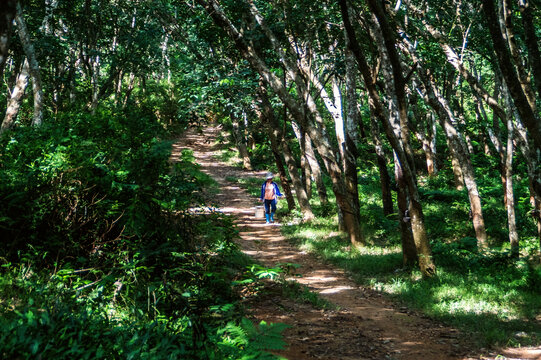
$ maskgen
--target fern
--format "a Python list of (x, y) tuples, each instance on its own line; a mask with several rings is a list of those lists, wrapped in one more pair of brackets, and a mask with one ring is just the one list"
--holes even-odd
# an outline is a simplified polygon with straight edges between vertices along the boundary
[(282, 332), (290, 326), (282, 323), (272, 324), (268, 324), (263, 321), (258, 325), (253, 324), (249, 319), (243, 318), (238, 325), (232, 322), (228, 323), (225, 327), (218, 331), (218, 335), (223, 339), (219, 344), (223, 352), (228, 354), (227, 358), (232, 358), (246, 360), (256, 359), (261, 360), (283, 359), (266, 351), (280, 350), (285, 348), (286, 343), (283, 339)]
[(256, 349), (261, 350), (280, 350), (284, 348), (286, 344), (282, 336), (282, 332), (290, 326), (282, 323), (268, 324), (264, 321), (263, 321), (257, 326), (253, 324), (250, 320), (243, 318), (241, 324), (242, 328), (246, 331), (250, 341), (250, 345)]

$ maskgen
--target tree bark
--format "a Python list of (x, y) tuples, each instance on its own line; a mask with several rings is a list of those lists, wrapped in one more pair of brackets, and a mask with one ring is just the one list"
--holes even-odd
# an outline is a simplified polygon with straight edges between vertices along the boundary
[[(355, 32), (350, 22), (346, 0), (339, 0), (343, 22), (349, 37), (352, 51), (357, 61), (357, 64), (362, 75), (370, 97), (370, 101), (375, 110), (375, 114), (381, 122), (384, 128), (388, 139), (396, 153), (404, 172), (404, 176), (409, 194), (410, 198), (410, 204), (409, 209), (412, 222), (412, 228), (418, 259), (420, 269), (424, 277), (430, 277), (436, 275), (436, 267), (433, 261), (424, 222), (424, 218), (418, 192), (415, 176), (409, 164), (408, 155), (393, 132), (392, 127), (385, 115), (385, 111), (383, 107), (370, 69), (357, 41)], [(394, 41), (390, 42), (389, 46), (394, 47)], [(374, 5), (374, 1), (371, 1), (371, 5)]]
[(359, 223), (362, 223), (360, 213), (360, 205), (358, 187), (358, 175), (357, 166), (358, 152), (357, 148), (358, 138), (358, 125), (360, 117), (357, 105), (356, 87), (357, 79), (357, 72), (355, 66), (355, 60), (352, 53), (346, 49), (345, 59), (346, 65), (346, 84), (347, 114), (345, 124), (344, 165), (346, 186), (353, 202)]
[[(516, 226), (515, 207), (513, 184), (512, 174), (513, 176), (513, 157), (514, 153), (513, 136), (514, 129), (512, 116), (508, 114), (507, 125), (508, 134), (507, 139), (507, 143), (505, 161), (505, 188), (504, 190), (506, 194), (506, 207), (508, 219), (508, 227), (510, 247), (512, 257), (519, 257), (519, 240)], [(510, 100), (507, 94), (507, 101), (510, 107)]]
[(529, 131), (537, 149), (541, 150), (541, 122), (531, 106), (521, 86), (516, 70), (511, 61), (512, 57), (509, 50), (506, 45), (501, 33), (497, 15), (493, 0), (482, 0), (482, 7), (489, 30), (499, 66), (517, 110), (522, 120)]
[[(305, 190), (302, 184), (298, 171), (294, 157), (285, 138), (278, 120), (274, 115), (274, 112), (271, 104), (268, 98), (267, 91), (264, 86), (259, 86), (259, 94), (261, 102), (261, 110), (262, 116), (265, 121), (267, 131), (271, 138), (271, 140), (281, 145), (282, 150), (284, 157), (301, 211), (304, 220), (309, 221), (313, 219), (314, 215)], [(288, 198), (288, 206), (290, 205), (290, 201)]]
[(530, 106), (536, 114), (536, 101), (534, 93), (530, 83), (530, 77), (523, 65), (519, 49), (516, 42), (514, 31), (511, 18), (511, 14), (513, 10), (510, 0), (502, 0), (501, 3), (502, 9), (499, 13), (502, 18), (501, 22), (503, 26), (502, 33), (507, 41), (510, 53), (513, 58), (516, 71), (523, 92), (527, 99)]
[(29, 74), (31, 78), (34, 97), (34, 111), (32, 125), (37, 126), (41, 125), (43, 118), (43, 95), (42, 84), (39, 65), (36, 56), (33, 44), (30, 39), (30, 35), (27, 28), (20, 2), (17, 2), (15, 19), (17, 26), (20, 40), (29, 64)]
[[(304, 132), (296, 122), (292, 120), (291, 125), (296, 136), (303, 151), (303, 155), (308, 163), (310, 167), (311, 172), (315, 180), (319, 198), (322, 205), (328, 205), (328, 197), (326, 188), (323, 179), (323, 173), (315, 154), (310, 137)], [(303, 145), (301, 145), (301, 140)]]
[[(254, 49), (226, 16), (215, 0), (197, 0), (205, 9), (216, 24), (224, 29), (233, 40), (237, 48), (254, 69), (273, 90), (288, 108), (295, 119), (302, 123), (305, 118), (304, 107), (299, 104), (279, 78), (270, 70)], [(351, 242), (355, 247), (364, 244), (364, 238), (361, 232), (360, 225), (354, 213), (342, 176), (341, 168), (334, 158), (334, 151), (323, 131), (307, 120), (306, 130), (316, 146), (318, 152), (322, 158), (331, 179), (338, 206), (343, 210), (347, 231)], [(323, 122), (319, 114), (315, 102), (309, 96), (306, 101), (310, 113), (318, 124), (324, 126)], [(298, 73), (286, 60), (287, 56), (281, 56), (284, 65), (294, 80), (299, 78)], [(297, 86), (301, 86), (300, 93), (304, 93), (302, 85), (296, 81)], [(277, 47), (278, 53), (284, 55), (280, 47)]]
[(518, 147), (522, 153), (526, 163), (529, 181), (530, 199), (531, 209), (530, 214), (537, 223), (537, 227), (539, 243), (539, 257), (541, 261), (541, 167), (539, 163), (537, 151), (531, 142), (526, 129), (522, 123), (520, 117), (516, 117), (514, 123), (515, 129), (514, 133), (516, 134), (515, 138)]
[[(394, 212), (390, 181), (390, 176), (387, 167), (387, 161), (380, 138), (380, 133), (378, 128), (378, 124), (375, 117), (373, 108), (371, 106), (371, 116), (370, 114), (371, 125), (370, 129), (376, 155), (380, 180), (380, 184), (382, 195), (382, 200), (383, 212), (385, 216), (389, 216)], [(407, 206), (403, 209), (407, 209)], [(407, 204), (407, 199), (405, 203)]]
[(11, 95), (8, 101), (6, 112), (1, 126), (0, 133), (2, 133), (7, 130), (11, 128), (17, 117), (22, 100), (28, 83), (29, 71), (29, 65), (27, 59), (25, 59), (17, 76), (15, 86), (11, 91)]
[(536, 29), (534, 25), (534, 16), (531, 4), (528, 0), (521, 0), (519, 3), (519, 9), (522, 15), (523, 27), (524, 28), (525, 42), (529, 58), (531, 59), (530, 64), (533, 76), (535, 88), (537, 91), (537, 96), (541, 98), (541, 56), (539, 48), (539, 41), (536, 34)]
[(5, 0), (0, 2), (0, 78), (3, 78), (3, 74), (6, 62), (7, 62), (9, 48), (13, 22), (16, 14), (16, 0)]
[(252, 171), (252, 167), (249, 155), (246, 144), (244, 140), (238, 119), (233, 115), (231, 115), (231, 119), (232, 123), (234, 140), (240, 156), (243, 162), (243, 169)]
[(409, 215), (408, 205), (407, 186), (405, 183), (403, 171), (399, 161), (395, 153), (393, 157), (395, 166), (395, 178), (397, 185), (397, 195), (398, 215), (398, 219), (401, 232), (401, 236), (403, 261), (403, 266), (408, 267), (414, 266), (418, 258), (417, 248), (416, 247), (411, 225), (411, 218)]

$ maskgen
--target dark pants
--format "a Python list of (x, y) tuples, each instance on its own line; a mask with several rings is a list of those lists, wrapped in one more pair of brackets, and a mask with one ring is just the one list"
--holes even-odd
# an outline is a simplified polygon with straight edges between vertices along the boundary
[(264, 202), (265, 212), (266, 214), (275, 213), (276, 211), (276, 199), (270, 200), (265, 199)]

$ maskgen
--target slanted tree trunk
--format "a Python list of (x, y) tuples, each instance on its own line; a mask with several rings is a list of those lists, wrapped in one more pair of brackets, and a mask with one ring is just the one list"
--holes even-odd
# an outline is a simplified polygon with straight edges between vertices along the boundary
[(239, 122), (236, 116), (231, 115), (231, 119), (233, 130), (233, 134), (234, 140), (240, 156), (243, 162), (243, 169), (252, 171), (252, 167), (249, 155), (246, 144), (244, 140), (243, 131), (241, 130)]
[[(317, 150), (323, 161), (331, 179), (333, 191), (336, 197), (337, 204), (344, 216), (344, 221), (352, 246), (364, 245), (364, 238), (350, 198), (344, 182), (342, 169), (334, 157), (335, 151), (332, 146), (324, 131), (325, 125), (313, 98), (306, 90), (306, 85), (300, 76), (298, 67), (284, 52), (273, 33), (266, 26), (254, 5), (250, 1), (250, 9), (254, 18), (260, 25), (276, 52), (280, 55), (280, 59), (286, 70), (297, 86), (300, 94), (308, 94), (304, 100), (307, 109), (314, 122), (306, 121), (306, 131), (310, 136), (315, 145)], [(290, 93), (283, 83), (275, 74), (271, 72), (252, 46), (245, 40), (243, 36), (230, 21), (214, 0), (198, 0), (205, 8), (216, 24), (222, 26), (234, 41), (237, 47), (245, 58), (280, 98), (288, 108), (295, 119), (301, 123), (306, 119), (304, 109)]]
[(0, 2), (0, 78), (3, 78), (3, 74), (5, 66), (7, 61), (13, 22), (16, 14), (16, 0), (4, 0)]
[[(436, 267), (433, 261), (424, 222), (424, 218), (417, 188), (416, 179), (408, 160), (409, 156), (394, 133), (388, 118), (385, 117), (385, 111), (380, 99), (371, 71), (357, 41), (355, 32), (350, 22), (346, 0), (339, 0), (343, 22), (349, 37), (352, 51), (354, 54), (360, 71), (362, 75), (369, 94), (371, 103), (374, 107), (376, 115), (381, 122), (385, 130), (387, 137), (396, 153), (399, 160), (403, 167), (404, 175), (410, 199), (410, 206), (409, 206), (413, 235), (417, 252), (419, 266), (423, 276), (429, 277), (436, 275)], [(400, 66), (393, 39), (389, 38), (388, 29), (388, 24), (384, 24), (385, 19), (382, 19), (380, 23), (382, 29), (387, 29), (382, 33), (387, 34), (386, 47), (389, 53), (394, 52), (391, 62), (393, 65), (393, 71), (397, 78), (398, 85), (395, 80), (395, 88), (400, 89), (401, 82), (400, 79), (401, 73)], [(374, 0), (369, 0), (370, 8), (377, 7)], [(378, 21), (381, 16), (381, 11), (377, 10), (379, 14)]]
[(323, 181), (323, 176), (321, 166), (320, 166), (313, 148), (311, 139), (306, 133), (302, 131), (300, 127), (296, 122), (292, 120), (291, 125), (297, 138), (299, 142), (303, 141), (304, 146), (300, 146), (303, 151), (303, 155), (306, 159), (309, 164), (311, 172), (315, 180), (316, 186), (318, 193), (319, 198), (322, 205), (328, 205), (328, 198), (326, 189), (325, 185)]
[(522, 87), (517, 74), (517, 70), (511, 61), (512, 57), (509, 50), (506, 45), (500, 30), (498, 18), (493, 0), (482, 0), (482, 8), (491, 37), (493, 46), (501, 72), (517, 110), (518, 114), (529, 131), (536, 148), (541, 150), (541, 122), (530, 104), (528, 99)]
[[(382, 195), (382, 202), (384, 215), (388, 216), (394, 212), (390, 181), (390, 176), (387, 167), (387, 159), (385, 155), (380, 137), (380, 131), (374, 114), (374, 110), (371, 106), (371, 117), (370, 115), (371, 125), (370, 129), (376, 155)], [(407, 209), (407, 200), (405, 201), (406, 206), (403, 210)]]
[[(312, 189), (311, 174), (310, 167), (306, 159), (306, 156), (302, 155), (301, 156), (300, 160), (301, 164), (301, 176), (303, 187), (304, 187), (307, 194), (308, 199), (312, 199)], [(304, 154), (304, 149), (302, 148), (306, 145), (303, 144), (307, 141), (306, 140), (305, 136), (302, 140), (303, 145), (301, 147), (301, 153)]]
[(498, 12), (501, 18), (500, 24), (502, 25), (501, 33), (502, 33), (507, 41), (510, 53), (514, 61), (513, 61), (522, 90), (528, 101), (528, 102), (534, 113), (536, 113), (536, 103), (535, 94), (531, 86), (530, 79), (530, 75), (524, 67), (521, 57), (520, 51), (516, 43), (516, 39), (511, 18), (511, 14), (514, 10), (510, 0), (502, 0), (500, 3), (501, 7), (501, 11)]
[(19, 35), (19, 37), (29, 64), (29, 74), (32, 81), (32, 85), (34, 97), (34, 111), (32, 125), (37, 126), (41, 125), (43, 118), (43, 95), (42, 84), (39, 65), (36, 56), (33, 44), (30, 39), (30, 35), (27, 28), (20, 2), (17, 2), (15, 19)]
[[(309, 221), (313, 219), (314, 217), (306, 192), (302, 185), (294, 157), (285, 138), (277, 118), (275, 117), (273, 109), (268, 97), (266, 88), (261, 84), (259, 87), (259, 95), (261, 103), (261, 113), (264, 120), (266, 130), (270, 137), (276, 144), (280, 144), (295, 192), (304, 220)], [(288, 199), (288, 207), (292, 204), (292, 208), (294, 208), (294, 201)]]
[(519, 7), (522, 17), (525, 42), (529, 59), (531, 59), (530, 64), (533, 76), (535, 88), (537, 91), (537, 96), (541, 98), (541, 54), (539, 48), (539, 41), (536, 34), (536, 29), (534, 25), (534, 17), (532, 5), (529, 0), (522, 0), (517, 3), (519, 3)]
[(28, 83), (29, 71), (29, 65), (27, 59), (24, 60), (19, 73), (16, 78), (15, 86), (11, 91), (11, 95), (8, 101), (6, 112), (1, 126), (0, 133), (5, 131), (12, 127), (17, 117), (22, 100)]
[(506, 207), (508, 218), (508, 224), (509, 238), (511, 250), (511, 255), (514, 257), (518, 257), (519, 253), (519, 240), (516, 226), (514, 194), (512, 177), (513, 173), (512, 169), (513, 155), (513, 121), (510, 115), (507, 123), (508, 133), (506, 154), (505, 169), (506, 186), (505, 189), (507, 202)]
[(279, 139), (277, 139), (270, 124), (269, 116), (275, 116), (265, 88), (260, 84), (258, 91), (259, 102), (255, 102), (255, 110), (259, 118), (261, 123), (269, 136), (271, 147), (279, 173), (280, 179), (285, 197), (288, 205), (288, 211), (291, 211), (295, 209), (295, 203), (290, 184), (282, 158), (280, 147)]
[(467, 189), (469, 198), (474, 230), (476, 234), (477, 242), (480, 249), (484, 250), (488, 248), (488, 243), (484, 220), (482, 212), (481, 202), (474, 173), (474, 169), (470, 158), (467, 153), (466, 146), (459, 132), (453, 125), (455, 122), (454, 115), (447, 101), (439, 92), (433, 80), (426, 71), (414, 52), (413, 46), (404, 40), (407, 50), (417, 64), (417, 68), (425, 89), (425, 101), (437, 112), (441, 127), (444, 129), (453, 161), (454, 161), (453, 168), (457, 173), (459, 168), (465, 185)]

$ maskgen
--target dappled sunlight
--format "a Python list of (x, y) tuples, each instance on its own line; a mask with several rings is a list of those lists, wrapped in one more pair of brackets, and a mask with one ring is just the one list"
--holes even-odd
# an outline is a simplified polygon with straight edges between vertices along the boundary
[(351, 286), (336, 286), (338, 287), (334, 287), (319, 291), (320, 294), (334, 294), (349, 290), (355, 290), (357, 289)]
[[(202, 144), (202, 135), (189, 137), (188, 141), (200, 144), (193, 154), (202, 171), (212, 176), (220, 187), (220, 193), (214, 196), (220, 206), (216, 208), (194, 208), (193, 211), (216, 212), (232, 217), (240, 233), (238, 241), (243, 253), (252, 257), (266, 267), (283, 269), (283, 280), (295, 282), (304, 286), (321, 299), (337, 306), (337, 310), (325, 311), (312, 307), (303, 309), (302, 315), (297, 304), (285, 304), (282, 298), (273, 297), (268, 306), (279, 306), (284, 311), (273, 315), (272, 320), (293, 325), (291, 332), (301, 343), (306, 342), (324, 349), (332, 348), (340, 336), (349, 340), (348, 346), (357, 349), (357, 354), (364, 354), (369, 348), (374, 358), (405, 359), (410, 360), (425, 359), (430, 360), (467, 359), (456, 355), (460, 344), (457, 331), (445, 325), (435, 325), (421, 317), (411, 315), (409, 310), (394, 306), (381, 294), (385, 293), (400, 293), (414, 296), (420, 275), (414, 272), (406, 280), (398, 271), (393, 284), (372, 284), (382, 292), (378, 292), (357, 285), (346, 272), (312, 257), (309, 252), (315, 249), (326, 252), (328, 258), (348, 261), (350, 271), (358, 276), (365, 274), (369, 280), (375, 269), (386, 271), (401, 270), (401, 246), (395, 245), (386, 247), (374, 246), (352, 249), (344, 234), (335, 231), (335, 225), (328, 221), (284, 226), (283, 230), (299, 240), (301, 250), (294, 247), (281, 235), (281, 220), (278, 216), (276, 224), (266, 224), (264, 219), (255, 217), (255, 207), (261, 204), (255, 196), (248, 195), (239, 185), (259, 187), (259, 183), (249, 178), (262, 179), (264, 171), (245, 171), (216, 161), (219, 151), (212, 141)], [(447, 298), (446, 310), (461, 316), (476, 316), (480, 314), (502, 312), (496, 304), (477, 302), (462, 297), (460, 290), (450, 287), (443, 289), (434, 286), (432, 296)], [(478, 291), (483, 292), (497, 293), (497, 289), (485, 284), (478, 284)], [(261, 319), (266, 319), (271, 308), (262, 308)], [(180, 155), (183, 147), (174, 147), (174, 151)], [(468, 314), (457, 312), (464, 308), (468, 309)]]

